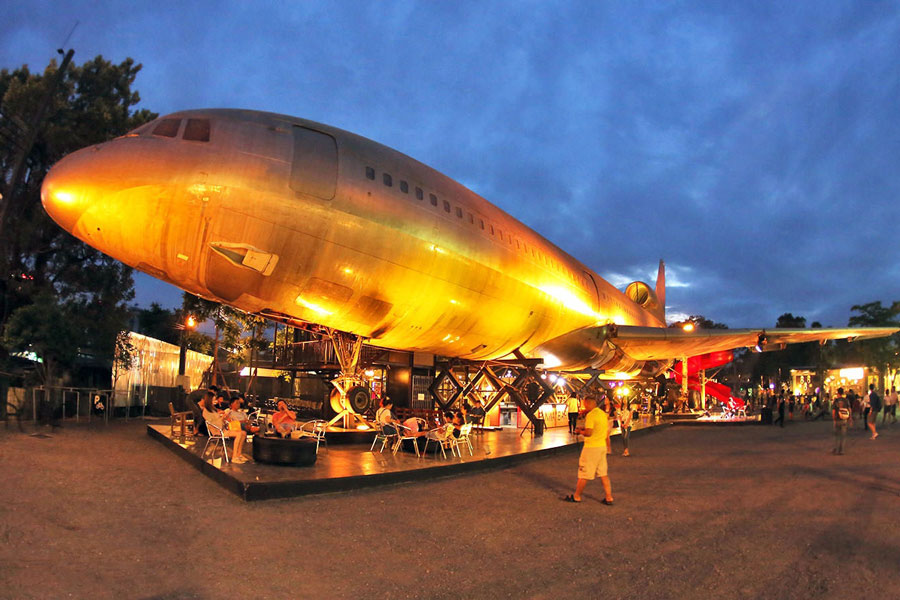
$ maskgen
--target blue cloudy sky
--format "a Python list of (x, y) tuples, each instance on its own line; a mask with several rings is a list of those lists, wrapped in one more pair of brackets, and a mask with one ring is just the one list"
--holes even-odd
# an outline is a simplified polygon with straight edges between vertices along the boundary
[[(0, 25), (0, 67), (43, 69), (78, 20), (70, 41), (78, 63), (99, 54), (116, 63), (130, 56), (144, 65), (136, 83), (144, 107), (160, 113), (199, 107), (240, 107), (292, 114), (350, 130), (395, 148), (455, 178), (550, 239), (619, 286), (636, 278), (652, 281), (660, 257), (669, 265), (669, 314), (701, 314), (734, 327), (770, 325), (785, 311), (836, 326), (845, 325), (853, 304), (900, 298), (900, 3), (864, 1), (766, 2), (533, 2), (158, 2), (14, 1), (5, 4)], [(181, 296), (176, 289), (139, 274), (138, 301), (178, 305)]]

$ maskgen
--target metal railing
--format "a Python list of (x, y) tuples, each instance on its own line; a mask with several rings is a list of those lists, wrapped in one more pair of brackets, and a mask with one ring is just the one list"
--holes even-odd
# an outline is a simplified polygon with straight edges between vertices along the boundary
[[(36, 425), (40, 419), (50, 422), (71, 421), (79, 422), (83, 420), (90, 422), (95, 419), (102, 419), (105, 423), (123, 413), (125, 419), (146, 417), (148, 406), (147, 399), (149, 390), (136, 387), (126, 394), (107, 389), (57, 386), (38, 386), (25, 388), (9, 388), (9, 396), (1, 400), (6, 402), (5, 418), (8, 424), (12, 417), (20, 423), (31, 422)], [(122, 405), (123, 395), (126, 401)]]

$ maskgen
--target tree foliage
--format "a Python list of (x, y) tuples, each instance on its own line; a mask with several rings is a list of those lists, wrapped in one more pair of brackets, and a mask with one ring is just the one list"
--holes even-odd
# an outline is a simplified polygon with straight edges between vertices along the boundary
[[(844, 346), (843, 359), (858, 362), (866, 366), (874, 367), (883, 372), (898, 368), (898, 351), (900, 351), (900, 334), (895, 334), (889, 337), (863, 340)], [(858, 313), (850, 317), (848, 323), (849, 327), (900, 327), (900, 301), (895, 301), (889, 306), (882, 306), (881, 300), (852, 306), (851, 311)]]
[(0, 129), (8, 143), (0, 144), (0, 173), (8, 224), (0, 244), (0, 343), (9, 352), (29, 347), (40, 349), (45, 365), (68, 365), (80, 353), (113, 361), (117, 333), (126, 327), (129, 316), (127, 304), (133, 297), (132, 269), (82, 243), (57, 226), (41, 208), (39, 188), (49, 168), (69, 152), (119, 136), (155, 117), (148, 110), (134, 110), (141, 97), (131, 88), (141, 67), (129, 58), (116, 65), (99, 56), (79, 66), (70, 66), (52, 97), (45, 121), (39, 124), (34, 144), (27, 155), (25, 176), (13, 190), (10, 186), (11, 168), (21, 147), (22, 136), (57, 69), (55, 61), (41, 74), (31, 72), (28, 67), (0, 71)]

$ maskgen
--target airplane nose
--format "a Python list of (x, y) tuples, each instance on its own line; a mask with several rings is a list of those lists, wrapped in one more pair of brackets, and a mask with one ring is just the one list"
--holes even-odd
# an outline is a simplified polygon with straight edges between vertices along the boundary
[(90, 205), (92, 190), (87, 176), (90, 168), (87, 163), (88, 156), (94, 152), (91, 147), (68, 155), (53, 166), (44, 178), (41, 190), (41, 199), (44, 209), (54, 221), (67, 231), (73, 234), (81, 217)]

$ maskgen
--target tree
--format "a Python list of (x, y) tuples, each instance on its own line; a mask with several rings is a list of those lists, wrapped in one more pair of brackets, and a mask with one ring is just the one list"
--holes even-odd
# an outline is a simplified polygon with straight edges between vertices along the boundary
[(54, 297), (48, 294), (41, 294), (30, 304), (17, 309), (8, 322), (4, 334), (3, 342), (11, 351), (24, 355), (31, 353), (37, 367), (40, 383), (47, 385), (54, 383), (59, 369), (71, 366), (77, 357), (77, 346), (72, 343), (72, 339), (77, 339), (78, 333), (70, 307), (57, 301)]
[[(843, 347), (843, 359), (848, 360), (856, 360), (861, 362), (866, 366), (874, 368), (887, 377), (889, 382), (893, 382), (897, 375), (898, 357), (900, 350), (900, 334), (893, 334), (892, 336), (881, 338), (862, 340)], [(881, 301), (876, 301), (865, 304), (852, 306), (850, 310), (859, 314), (851, 316), (848, 322), (849, 327), (900, 327), (900, 301), (894, 301), (890, 307), (882, 306)]]
[(801, 316), (795, 316), (791, 313), (784, 313), (777, 318), (775, 328), (806, 328), (806, 318)]
[(113, 363), (112, 387), (113, 399), (115, 396), (118, 381), (122, 373), (131, 370), (135, 364), (137, 357), (137, 350), (131, 342), (127, 331), (123, 330), (117, 334), (116, 339), (115, 353)]
[[(41, 74), (34, 74), (25, 66), (13, 71), (0, 70), (0, 133), (6, 142), (0, 145), (0, 179), (7, 226), (0, 242), (0, 340), (0, 356), (27, 347), (41, 348), (44, 377), (54, 377), (57, 367), (70, 366), (77, 355), (87, 355), (112, 361), (116, 345), (116, 335), (125, 328), (129, 318), (127, 303), (133, 296), (132, 269), (80, 242), (55, 224), (41, 208), (40, 186), (51, 165), (72, 151), (119, 136), (155, 117), (155, 113), (132, 109), (141, 99), (131, 87), (141, 67), (128, 58), (116, 66), (100, 56), (67, 70), (52, 95), (49, 109), (27, 154), (25, 175), (14, 189), (10, 189), (10, 171), (21, 146), (23, 128), (32, 120), (34, 108), (47, 92), (47, 83), (56, 77), (55, 61)], [(68, 335), (46, 331), (49, 323)]]
[(178, 317), (175, 311), (169, 310), (154, 302), (149, 308), (137, 310), (137, 326), (138, 332), (149, 337), (173, 344), (179, 344)]

